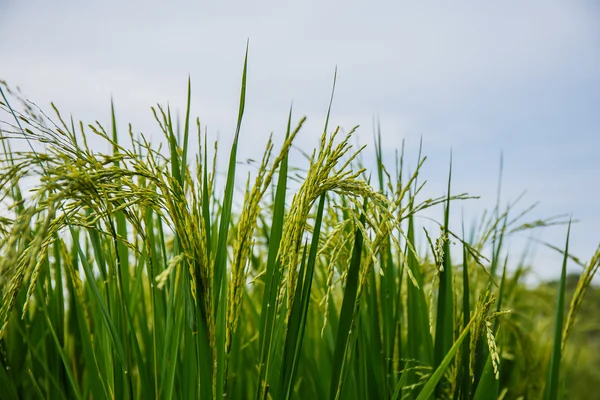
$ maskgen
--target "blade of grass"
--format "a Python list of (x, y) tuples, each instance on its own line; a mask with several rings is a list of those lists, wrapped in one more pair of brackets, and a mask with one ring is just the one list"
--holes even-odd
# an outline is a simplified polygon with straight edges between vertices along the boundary
[(225, 347), (226, 333), (226, 312), (227, 306), (225, 303), (227, 298), (226, 294), (227, 280), (225, 277), (227, 269), (227, 242), (231, 217), (237, 155), (237, 149), (242, 120), (245, 107), (248, 53), (248, 43), (244, 60), (238, 118), (236, 129), (230, 155), (228, 170), (218, 235), (217, 249), (216, 249), (214, 265), (214, 303), (216, 321), (217, 337), (216, 343), (217, 349), (215, 398), (222, 398), (226, 375), (226, 351)]
[(484, 369), (481, 377), (478, 383), (477, 387), (473, 396), (473, 400), (477, 400), (498, 399), (499, 382), (496, 378), (493, 368), (491, 356), (488, 355)]
[[(349, 350), (348, 345), (357, 309), (357, 298), (359, 282), (359, 276), (363, 243), (362, 230), (357, 227), (355, 233), (355, 237), (352, 254), (348, 270), (340, 314), (338, 330), (335, 345), (332, 375), (330, 387), (330, 399), (339, 399), (341, 395), (343, 382), (342, 378), (347, 367)], [(360, 223), (364, 225), (365, 219), (364, 210), (360, 219)], [(366, 210), (366, 200), (363, 209)]]
[(468, 333), (470, 328), (474, 321), (476, 316), (473, 317), (464, 329), (452, 346), (442, 361), (427, 382), (418, 396), (416, 400), (426, 400), (430, 399), (447, 368), (450, 364), (452, 360)]
[(7, 400), (18, 400), (18, 395), (16, 387), (16, 383), (11, 375), (9, 366), (5, 364), (3, 355), (0, 359), (0, 385), (3, 389), (3, 396), (6, 396)]
[[(63, 349), (59, 341), (59, 339), (54, 328), (46, 305), (42, 304), (41, 309), (44, 314), (47, 324), (48, 330), (56, 346), (56, 350), (57, 350), (62, 360), (65, 367), (64, 371), (65, 371), (69, 382), (71, 386), (69, 387), (74, 391), (72, 392), (77, 399), (82, 399), (79, 386), (76, 381), (74, 377), (70, 367), (68, 358)], [(41, 289), (38, 285), (37, 290), (41, 293)]]
[[(454, 312), (453, 298), (452, 269), (450, 253), (449, 240), (444, 240), (442, 265), (443, 269), (440, 273), (438, 301), (437, 306), (436, 328), (434, 352), (434, 365), (438, 367), (448, 352), (453, 342), (454, 326), (453, 320)], [(448, 238), (449, 224), (450, 201), (451, 195), (450, 191), (452, 171), (452, 156), (451, 154), (448, 181), (447, 200), (445, 205), (443, 234)], [(441, 386), (436, 391), (437, 396), (441, 396)]]
[(119, 335), (101, 295), (96, 283), (96, 279), (94, 275), (93, 270), (81, 248), (79, 240), (72, 226), (70, 228), (71, 234), (86, 276), (86, 281), (90, 288), (96, 302), (101, 312), (102, 319), (110, 334), (110, 339), (115, 348), (117, 357), (123, 367), (126, 367), (125, 354), (121, 340)]
[[(186, 114), (184, 126), (184, 133), (182, 155), (181, 168), (181, 176), (185, 177), (186, 173), (187, 163), (187, 156), (188, 150), (189, 134), (191, 103), (191, 77), (188, 75), (187, 95), (186, 110)], [(185, 193), (185, 178), (182, 182), (182, 187)]]
[[(462, 345), (461, 360), (461, 392), (462, 398), (471, 399), (471, 383), (470, 360), (470, 334), (468, 331), (466, 338), (466, 342)], [(463, 330), (467, 327), (471, 312), (470, 305), (470, 292), (469, 281), (468, 258), (466, 244), (463, 242), (463, 272), (462, 276), (463, 280), (463, 297), (462, 301), (463, 323)], [(463, 238), (464, 236), (464, 223), (463, 225)]]
[(307, 262), (305, 264), (306, 254), (306, 247), (305, 245), (303, 260), (301, 267), (299, 278), (289, 319), (283, 356), (283, 360), (280, 383), (279, 383), (277, 399), (290, 399), (292, 396), (292, 391), (296, 373), (300, 357), (306, 324), (312, 284), (317, 255), (318, 246), (326, 194), (322, 194), (320, 198)]
[[(406, 250), (408, 267), (412, 272), (415, 279), (419, 285), (418, 288), (411, 284), (407, 285), (407, 345), (408, 359), (418, 360), (427, 365), (432, 365), (433, 361), (433, 343), (429, 326), (428, 313), (428, 309), (426, 301), (426, 295), (423, 290), (424, 284), (424, 280), (419, 263), (414, 253), (407, 248)], [(416, 248), (414, 229), (414, 217), (411, 215), (408, 219), (408, 226), (407, 239), (412, 247)], [(408, 371), (407, 380), (409, 384), (414, 383), (410, 378), (412, 375), (412, 371)]]
[[(259, 337), (259, 351), (260, 357), (259, 362), (258, 389), (256, 395), (256, 400), (264, 399), (267, 394), (267, 379), (270, 362), (270, 356), (272, 349), (272, 338), (274, 327), (277, 298), (282, 276), (282, 267), (277, 258), (283, 232), (283, 228), (285, 209), (285, 200), (287, 184), (288, 164), (288, 154), (283, 159), (280, 165), (273, 209), (273, 217), (269, 239), (269, 244), (266, 269), (265, 282), (265, 291), (262, 304)], [(292, 111), (291, 106), (290, 108), (287, 125), (286, 138), (290, 135)]]
[(554, 337), (551, 356), (548, 371), (548, 375), (544, 395), (544, 399), (549, 400), (554, 400), (558, 399), (560, 386), (560, 367), (562, 355), (562, 342), (564, 311), (565, 294), (566, 286), (566, 270), (567, 266), (570, 232), (571, 222), (569, 222), (566, 241), (560, 281), (558, 289), (556, 310), (554, 328)]

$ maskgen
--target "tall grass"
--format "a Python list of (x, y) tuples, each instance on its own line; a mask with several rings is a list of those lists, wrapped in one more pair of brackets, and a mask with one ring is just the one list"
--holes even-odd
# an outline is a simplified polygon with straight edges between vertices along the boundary
[[(452, 193), (449, 174), (447, 194), (422, 200), (420, 170), (426, 159), (419, 154), (414, 172), (407, 174), (403, 151), (393, 160), (383, 160), (381, 132), (376, 135), (376, 171), (362, 169), (350, 141), (355, 129), (344, 135), (328, 126), (329, 111), (319, 146), (308, 157), (308, 166), (299, 184), (291, 184), (288, 154), (305, 121), (294, 122), (291, 109), (278, 149), (270, 138), (253, 181), (248, 178), (240, 207), (234, 207), (237, 151), (245, 105), (246, 61), (243, 70), (238, 120), (224, 185), (216, 182), (216, 159), (197, 119), (195, 136), (190, 108), (191, 87), (189, 83), (183, 134), (175, 129), (171, 109), (158, 106), (152, 110), (168, 147), (166, 152), (130, 130), (126, 146), (113, 113), (109, 132), (98, 123), (86, 126), (63, 119), (56, 109), (56, 124), (28, 102), (19, 102), (21, 97), (2, 82), (2, 155), (0, 161), (0, 200), (10, 211), (0, 219), (0, 382), (2, 398), (119, 398), (389, 399), (555, 398), (568, 394), (567, 366), (560, 355), (569, 350), (567, 338), (575, 326), (575, 316), (600, 262), (599, 252), (587, 263), (563, 325), (567, 247), (564, 251), (563, 275), (558, 290), (554, 335), (534, 339), (526, 326), (541, 324), (519, 310), (528, 293), (520, 282), (526, 266), (506, 267), (504, 243), (513, 232), (555, 223), (554, 219), (529, 223), (509, 207), (487, 214), (469, 239), (450, 229), (450, 206), (471, 196)], [(435, 206), (442, 220), (438, 236), (418, 228), (415, 217)], [(110, 145), (109, 155), (88, 146), (89, 135)], [(30, 144), (28, 150), (12, 151), (15, 141)], [(197, 136), (198, 154), (189, 154), (190, 141)], [(376, 175), (378, 189), (369, 182)]]

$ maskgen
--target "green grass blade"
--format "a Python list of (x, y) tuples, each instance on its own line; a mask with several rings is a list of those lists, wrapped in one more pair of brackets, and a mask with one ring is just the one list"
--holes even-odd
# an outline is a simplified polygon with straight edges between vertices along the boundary
[(564, 308), (566, 284), (566, 276), (571, 222), (569, 222), (566, 241), (560, 281), (558, 290), (554, 329), (554, 337), (547, 379), (544, 396), (545, 400), (554, 400), (558, 399), (560, 387), (560, 369), (562, 354), (562, 341), (564, 317)]
[[(391, 397), (392, 400), (397, 400), (400, 398), (401, 392), (404, 387), (408, 385), (408, 379), (407, 381), (408, 375), (406, 370), (401, 376), (400, 379), (397, 384)], [(406, 364), (407, 369), (410, 365), (408, 361)]]
[[(471, 399), (471, 387), (470, 358), (470, 334), (468, 331), (466, 338), (466, 342), (462, 345), (461, 356), (461, 390), (462, 398)], [(462, 308), (464, 325), (463, 329), (467, 327), (471, 315), (470, 300), (469, 274), (466, 244), (463, 243), (463, 272), (462, 276), (463, 280), (463, 291)], [(464, 225), (463, 227), (463, 238), (464, 236)]]
[(6, 396), (6, 400), (18, 400), (18, 395), (17, 390), (15, 386), (14, 378), (10, 376), (10, 368), (6, 368), (9, 366), (4, 363), (4, 357), (0, 357), (0, 385), (3, 389), (3, 396)]
[[(452, 268), (450, 253), (449, 239), (444, 241), (443, 271), (440, 272), (439, 291), (438, 296), (434, 353), (434, 366), (439, 366), (452, 345), (453, 341), (454, 327), (454, 323), (453, 319), (454, 313), (454, 300)], [(444, 234), (448, 236), (449, 224), (450, 200), (451, 195), (450, 190), (452, 170), (452, 157), (451, 155), (448, 180), (447, 201), (446, 201), (444, 217)]]
[(231, 150), (224, 196), (223, 198), (220, 223), (219, 227), (217, 247), (215, 255), (214, 270), (214, 303), (216, 322), (217, 338), (216, 342), (217, 348), (215, 398), (221, 398), (224, 390), (226, 365), (225, 333), (226, 329), (226, 298), (227, 279), (225, 277), (227, 270), (227, 242), (231, 217), (231, 213), (233, 198), (238, 142), (245, 105), (247, 71), (248, 47), (247, 47), (244, 61), (238, 118), (234, 139)]
[[(180, 342), (181, 344), (182, 329), (185, 324), (185, 314), (184, 297), (181, 293), (174, 296), (174, 310), (177, 310), (172, 317), (171, 329), (167, 331), (168, 333), (169, 344), (165, 346), (164, 365), (166, 368), (164, 375), (164, 385), (162, 388), (162, 395), (167, 400), (172, 399), (175, 395), (175, 381), (178, 364), (178, 357)], [(178, 293), (182, 291), (179, 289)]]
[(32, 369), (28, 369), (28, 374), (30, 375), (32, 384), (33, 384), (34, 390), (37, 395), (40, 399), (45, 399), (45, 397), (42, 392), (41, 388), (38, 383), (36, 379), (31, 370)]
[[(64, 367), (63, 371), (65, 371), (72, 392), (77, 399), (82, 399), (79, 386), (77, 382), (74, 377), (72, 369), (67, 356), (63, 348), (62, 347), (53, 324), (50, 318), (50, 314), (46, 305), (42, 303), (41, 307), (40, 307), (44, 315), (46, 321), (46, 325), (53, 341), (54, 342), (56, 351), (58, 351), (61, 360), (62, 360)], [(38, 285), (37, 289), (41, 299), (42, 297), (41, 292), (42, 288)]]
[(90, 389), (95, 393), (103, 393), (106, 398), (109, 397), (107, 385), (103, 378), (103, 374), (95, 354), (94, 343), (92, 340), (92, 334), (85, 317), (84, 306), (84, 299), (78, 297), (78, 292), (75, 288), (76, 284), (75, 280), (79, 273), (75, 267), (78, 256), (74, 249), (71, 258), (67, 249), (62, 241), (55, 247), (60, 247), (61, 253), (64, 259), (66, 267), (70, 272), (69, 274), (71, 278), (67, 280), (67, 284), (71, 301), (71, 318), (75, 319), (72, 329), (72, 335), (78, 339), (77, 342), (81, 344), (82, 354), (85, 364), (90, 370), (90, 376), (91, 382)]
[[(287, 185), (288, 163), (288, 155), (286, 154), (281, 163), (279, 169), (274, 203), (273, 208), (273, 219), (269, 236), (269, 242), (265, 280), (265, 286), (260, 317), (259, 344), (259, 369), (256, 399), (259, 400), (263, 398), (267, 395), (267, 381), (266, 377), (270, 362), (270, 355), (272, 348), (272, 338), (274, 327), (277, 297), (281, 282), (282, 274), (282, 268), (277, 259), (278, 253), (283, 232), (283, 228), (285, 209), (285, 201)], [(290, 136), (292, 110), (290, 107), (287, 125), (286, 138)]]
[(186, 114), (184, 126), (184, 133), (182, 155), (181, 168), (181, 176), (184, 177), (182, 184), (182, 189), (183, 187), (185, 193), (185, 180), (187, 164), (187, 158), (189, 137), (190, 125), (191, 99), (191, 79), (188, 75), (187, 95), (186, 108)]
[(478, 383), (477, 387), (473, 396), (473, 400), (479, 400), (496, 399), (498, 398), (499, 382), (496, 378), (493, 368), (491, 356), (488, 355), (482, 375)]
[(467, 336), (470, 328), (475, 319), (475, 315), (473, 317), (467, 326), (463, 330), (446, 355), (434, 372), (425, 385), (416, 400), (426, 400), (430, 399), (447, 368), (450, 364), (461, 344)]
[[(201, 355), (211, 354), (212, 350), (210, 344), (207, 322), (209, 310), (202, 304), (205, 300), (207, 296), (201, 287), (201, 283), (199, 265), (196, 265), (196, 326), (198, 331), (196, 344), (197, 348), (197, 368), (199, 373), (200, 387), (200, 398), (212, 398), (213, 394), (212, 377), (212, 365), (206, 362), (206, 358), (211, 360), (212, 356), (201, 356)], [(204, 150), (203, 165), (201, 209), (206, 239), (206, 258), (210, 263), (211, 257), (211, 221), (208, 174), (207, 139), (205, 134), (204, 139)]]
[[(384, 350), (381, 339), (384, 326), (388, 322), (395, 326), (396, 321), (388, 316), (384, 315), (383, 304), (385, 300), (380, 301), (378, 295), (385, 296), (386, 292), (382, 287), (378, 292), (376, 281), (376, 273), (374, 269), (369, 272), (369, 279), (368, 292), (366, 298), (366, 307), (368, 310), (368, 315), (361, 314), (364, 318), (362, 335), (371, 340), (359, 340), (359, 347), (365, 350), (365, 355), (369, 355), (365, 359), (369, 359), (369, 366), (365, 366), (365, 370), (358, 376), (367, 380), (367, 386), (378, 393), (371, 393), (370, 398), (381, 398), (380, 388), (384, 393), (387, 392), (387, 373), (386, 375), (387, 366), (386, 357), (389, 361), (390, 356), (389, 349)], [(390, 280), (394, 277), (387, 276), (382, 279)], [(379, 315), (380, 309), (382, 313), (382, 319)]]
[(325, 132), (327, 131), (329, 122), (332, 104), (334, 96), (336, 83), (337, 79), (337, 65), (334, 72), (334, 74), (333, 85), (327, 112), (326, 117), (324, 129), (324, 133)]
[[(127, 240), (128, 233), (127, 228), (127, 224), (124, 212), (118, 211), (113, 215), (116, 222), (116, 230), (111, 215), (108, 216), (113, 236), (113, 245), (115, 249), (117, 271), (116, 271), (119, 290), (118, 302), (119, 302), (121, 318), (120, 328), (122, 337), (131, 339), (136, 343), (131, 343), (134, 348), (139, 348), (135, 334), (135, 327), (129, 316), (130, 310), (127, 308), (130, 303), (130, 293), (132, 292), (130, 284), (129, 250), (122, 240)], [(118, 135), (114, 103), (111, 98), (111, 125), (113, 144), (113, 156), (119, 155), (118, 140)], [(130, 365), (131, 355), (129, 351), (129, 346), (125, 347), (126, 354), (127, 370), (130, 369)], [(115, 160), (115, 167), (119, 167), (119, 161)], [(142, 377), (144, 375), (143, 368), (140, 372)], [(127, 380), (131, 386), (129, 376), (128, 375)]]
[[(67, 399), (66, 395), (64, 392), (64, 386), (59, 382), (58, 377), (53, 374), (44, 359), (42, 352), (43, 349), (38, 349), (38, 346), (33, 346), (32, 340), (37, 340), (38, 334), (32, 328), (29, 333), (25, 331), (23, 327), (18, 326), (17, 329), (22, 336), (25, 342), (28, 346), (27, 352), (28, 352), (27, 356), (38, 362), (41, 369), (33, 369), (37, 372), (36, 376), (41, 376), (41, 371), (44, 372), (45, 377), (47, 377), (53, 389), (52, 394), (56, 394), (62, 399)], [(53, 341), (51, 334), (48, 340)], [(41, 316), (41, 320), (45, 320), (45, 316)], [(48, 392), (49, 388), (47, 386), (46, 391)]]
[(244, 61), (238, 119), (235, 133), (229, 160), (229, 164), (224, 195), (222, 203), (221, 217), (220, 220), (214, 270), (215, 305), (216, 311), (222, 305), (220, 301), (221, 295), (221, 282), (224, 278), (226, 271), (226, 248), (230, 222), (234, 188), (238, 141), (241, 128), (241, 124), (245, 106), (248, 49), (247, 47)]
[(313, 281), (313, 275), (315, 267), (325, 201), (325, 193), (320, 196), (308, 259), (305, 264), (306, 254), (305, 252), (301, 267), (288, 324), (284, 350), (281, 376), (278, 391), (277, 399), (290, 399), (292, 396), (292, 391), (301, 352), (309, 306), (311, 289)]
[(79, 239), (73, 227), (70, 227), (70, 230), (72, 238), (82, 264), (88, 284), (95, 301), (101, 312), (102, 319), (110, 334), (110, 338), (116, 351), (117, 356), (123, 367), (126, 367), (125, 354), (122, 342), (117, 330), (112, 320), (107, 307), (97, 286), (95, 277), (91, 266), (88, 262), (86, 257), (80, 245)]
[[(355, 237), (351, 259), (347, 274), (346, 282), (340, 315), (339, 323), (335, 345), (332, 375), (330, 386), (330, 399), (336, 399), (340, 398), (343, 384), (342, 378), (347, 367), (349, 348), (348, 344), (351, 336), (351, 330), (353, 326), (357, 309), (357, 296), (358, 292), (360, 267), (363, 242), (362, 232), (358, 227), (355, 233)], [(360, 223), (364, 224), (365, 220), (364, 212), (361, 216)], [(366, 200), (363, 208), (366, 209)]]
[[(409, 359), (418, 360), (427, 365), (432, 365), (433, 361), (433, 342), (430, 330), (428, 317), (429, 313), (426, 300), (426, 295), (423, 290), (424, 284), (424, 280), (419, 263), (413, 252), (406, 249), (408, 267), (412, 272), (419, 286), (418, 288), (411, 284), (407, 284), (407, 355)], [(411, 215), (408, 220), (408, 226), (407, 239), (415, 249), (414, 219)], [(406, 378), (409, 384), (414, 383), (412, 371), (408, 371)]]
[(181, 192), (183, 191), (183, 177), (181, 173), (182, 169), (180, 158), (178, 151), (178, 145), (177, 140), (174, 133), (173, 126), (171, 118), (171, 112), (169, 106), (167, 109), (167, 114), (165, 122), (165, 125), (167, 129), (168, 136), (167, 136), (169, 147), (170, 153), (171, 173), (172, 177), (179, 186), (174, 188), (178, 191), (174, 194), (181, 196)]

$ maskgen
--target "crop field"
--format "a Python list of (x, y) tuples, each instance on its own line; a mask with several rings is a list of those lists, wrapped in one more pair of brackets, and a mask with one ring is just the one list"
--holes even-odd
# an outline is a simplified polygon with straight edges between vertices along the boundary
[[(168, 107), (157, 106), (152, 109), (166, 146), (150, 142), (144, 135), (118, 131), (114, 111), (109, 125), (79, 123), (58, 113), (46, 114), (0, 81), (0, 202), (5, 211), (0, 217), (0, 399), (530, 399), (585, 398), (600, 383), (599, 291), (591, 282), (600, 265), (600, 249), (580, 259), (569, 253), (570, 220), (528, 220), (527, 209), (499, 206), (485, 214), (472, 229), (460, 221), (450, 221), (450, 210), (472, 196), (453, 192), (451, 168), (438, 172), (447, 176), (447, 191), (431, 199), (420, 194), (426, 178), (419, 173), (426, 155), (405, 155), (400, 148), (395, 159), (384, 159), (382, 133), (375, 132), (375, 146), (356, 148), (349, 133), (329, 125), (328, 111), (319, 146), (308, 153), (303, 165), (290, 165), (288, 155), (305, 119), (287, 115), (287, 131), (271, 136), (256, 170), (248, 178), (240, 173), (237, 156), (246, 96), (246, 66), (244, 62), (237, 126), (233, 143), (212, 143), (190, 109), (191, 83), (188, 87), (186, 115), (179, 127)], [(562, 259), (560, 280), (530, 286), (523, 282), (532, 266), (511, 263), (505, 244), (514, 233), (556, 224), (564, 225), (564, 241), (556, 250)], [(424, 229), (416, 220), (425, 211), (438, 213), (438, 230)], [(375, 154), (377, 167), (370, 171), (361, 166), (361, 151)], [(217, 171), (216, 153), (228, 160), (223, 182)], [(105, 154), (87, 143), (91, 136), (113, 149)], [(567, 262), (576, 264), (577, 274), (567, 274)], [(192, 141), (197, 142), (198, 152), (189, 151)], [(243, 194), (234, 189), (244, 184)]]

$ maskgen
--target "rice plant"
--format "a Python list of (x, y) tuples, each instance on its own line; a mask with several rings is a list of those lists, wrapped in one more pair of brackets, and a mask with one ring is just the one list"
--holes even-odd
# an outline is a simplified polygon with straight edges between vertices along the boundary
[[(447, 193), (423, 200), (420, 168), (427, 159), (420, 154), (410, 160), (401, 149), (394, 160), (384, 160), (381, 131), (375, 134), (376, 171), (361, 168), (359, 154), (367, 150), (350, 145), (355, 128), (347, 133), (329, 127), (329, 110), (318, 147), (309, 154), (296, 183), (288, 158), (294, 139), (302, 132), (305, 119), (295, 120), (290, 109), (284, 134), (269, 138), (257, 171), (247, 180), (243, 194), (235, 193), (238, 142), (245, 108), (246, 60), (243, 71), (237, 127), (229, 156), (225, 182), (217, 182), (217, 144), (211, 145), (199, 121), (191, 120), (191, 86), (188, 82), (187, 105), (182, 131), (178, 131), (170, 108), (158, 105), (151, 109), (167, 148), (154, 144), (143, 134), (118, 132), (114, 110), (109, 128), (64, 119), (55, 107), (52, 119), (1, 81), (1, 110), (0, 203), (7, 207), (0, 220), (0, 385), (5, 399), (151, 399), (247, 399), (528, 399), (569, 397), (569, 373), (578, 363), (568, 335), (579, 332), (576, 316), (600, 264), (600, 248), (584, 266), (569, 307), (566, 301), (566, 265), (569, 258), (567, 227), (561, 278), (555, 293), (545, 297), (523, 285), (527, 265), (509, 266), (505, 242), (515, 232), (569, 221), (553, 219), (531, 222), (513, 205), (488, 212), (468, 236), (450, 229), (450, 207), (473, 196), (452, 193), (450, 172)], [(440, 212), (439, 232), (428, 232), (415, 219), (429, 207)], [(90, 136), (109, 145), (113, 152), (103, 153), (88, 146)], [(189, 152), (191, 140), (197, 140), (198, 152)], [(407, 162), (417, 162), (413, 172), (407, 172)]]

